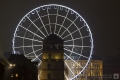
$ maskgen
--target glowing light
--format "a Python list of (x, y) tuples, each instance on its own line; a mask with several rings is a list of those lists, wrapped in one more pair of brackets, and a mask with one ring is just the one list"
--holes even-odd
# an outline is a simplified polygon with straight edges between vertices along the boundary
[(51, 9), (51, 6), (48, 6), (48, 9)]
[(32, 11), (31, 14), (35, 14), (35, 11)]
[(73, 10), (72, 12), (71, 10), (71, 14), (74, 14)]
[(41, 8), (44, 10), (47, 8), (45, 6)]
[(18, 73), (17, 72), (15, 76), (18, 77)]
[(69, 11), (66, 7), (65, 11), (68, 12)]
[(12, 64), (10, 64), (10, 67), (12, 67)]
[(63, 7), (60, 7), (60, 10), (63, 10)]
[(57, 6), (54, 6), (54, 9), (57, 9)]
[(40, 12), (40, 8), (39, 9), (38, 7), (37, 12)]

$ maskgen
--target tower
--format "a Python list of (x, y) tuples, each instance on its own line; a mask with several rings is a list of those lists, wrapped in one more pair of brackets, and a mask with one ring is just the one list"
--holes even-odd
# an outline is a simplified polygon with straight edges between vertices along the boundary
[(63, 40), (56, 35), (52, 33), (53, 34), (51, 34), (46, 38), (43, 40), (43, 44), (42, 57), (42, 67), (41, 65), (42, 71), (42, 75), (40, 80), (64, 80), (64, 53), (63, 44)]

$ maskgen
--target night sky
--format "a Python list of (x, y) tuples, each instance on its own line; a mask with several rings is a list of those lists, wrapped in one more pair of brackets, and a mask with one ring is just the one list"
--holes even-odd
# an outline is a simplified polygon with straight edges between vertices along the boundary
[(120, 44), (120, 0), (0, 0), (0, 51), (4, 52), (11, 51), (12, 51), (12, 42), (13, 34), (17, 25), (23, 16), (31, 10), (39, 6), (47, 4), (59, 4), (67, 6), (73, 9), (79, 13), (87, 22), (90, 27), (93, 36), (94, 44), (94, 54), (103, 55), (113, 55), (117, 53), (117, 49)]

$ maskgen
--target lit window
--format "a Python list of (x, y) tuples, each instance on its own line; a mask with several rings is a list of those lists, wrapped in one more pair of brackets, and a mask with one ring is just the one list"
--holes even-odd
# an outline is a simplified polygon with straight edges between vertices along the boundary
[(15, 64), (10, 64), (10, 67), (15, 66)]
[(18, 77), (18, 73), (16, 73), (16, 77)]
[(10, 68), (12, 65), (13, 64), (10, 64)]

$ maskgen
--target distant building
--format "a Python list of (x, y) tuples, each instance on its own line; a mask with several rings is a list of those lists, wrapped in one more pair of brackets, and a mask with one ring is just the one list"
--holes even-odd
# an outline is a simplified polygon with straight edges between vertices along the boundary
[(0, 64), (0, 80), (4, 80), (4, 75), (5, 67), (1, 62)]
[(4, 74), (5, 80), (38, 80), (38, 63), (36, 62), (31, 62), (31, 60), (30, 60), (25, 57), (23, 56), (25, 55), (19, 54), (21, 55), (12, 54), (11, 55), (8, 59), (9, 65), (6, 65), (5, 70), (5, 76)]
[[(103, 71), (103, 67), (102, 62), (103, 64), (101, 57), (95, 56), (93, 56), (91, 61), (90, 61), (88, 65), (82, 73), (73, 80), (102, 80)], [(72, 72), (74, 73), (68, 72), (68, 77), (70, 77), (68, 78), (73, 77), (73, 73), (74, 75), (79, 74), (79, 72), (83, 69), (82, 66), (84, 67), (86, 64), (88, 60), (75, 60), (75, 57), (77, 59), (78, 59), (77, 56), (73, 56), (72, 58), (74, 58), (74, 60), (79, 64), (74, 63), (72, 60), (66, 60), (66, 63), (70, 66), (68, 67), (72, 70), (70, 71), (74, 71)]]
[(120, 80), (120, 55), (115, 55), (117, 56), (104, 56), (103, 59), (103, 80), (115, 80), (113, 79), (117, 80)]

